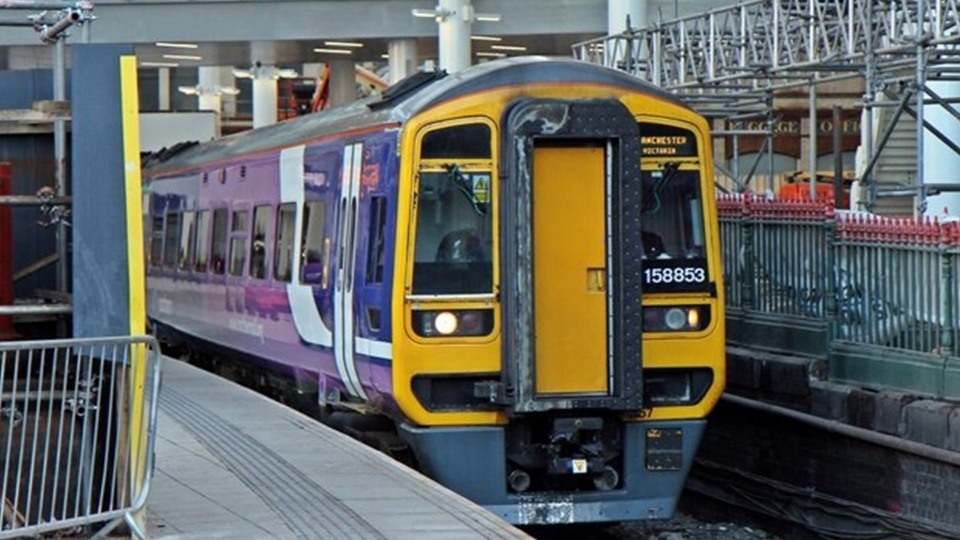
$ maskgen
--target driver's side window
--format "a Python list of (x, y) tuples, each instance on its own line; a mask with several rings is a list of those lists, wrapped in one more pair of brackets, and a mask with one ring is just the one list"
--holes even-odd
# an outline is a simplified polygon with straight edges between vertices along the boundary
[(417, 174), (417, 199), (414, 256), (413, 294), (471, 294), (492, 292), (492, 258), (494, 239), (492, 212), (493, 208), (493, 129), (485, 122), (474, 122), (430, 129), (420, 138)]

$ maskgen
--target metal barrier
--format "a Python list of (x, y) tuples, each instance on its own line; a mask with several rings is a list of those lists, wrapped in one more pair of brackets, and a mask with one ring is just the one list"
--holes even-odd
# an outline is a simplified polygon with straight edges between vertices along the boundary
[(898, 219), (844, 211), (834, 212), (831, 206), (811, 201), (775, 201), (740, 195), (723, 195), (718, 199), (727, 303), (728, 341), (736, 344), (828, 359), (831, 380), (904, 390), (943, 398), (960, 399), (960, 297), (960, 224), (932, 220)]
[(728, 341), (748, 345), (818, 356), (825, 354), (829, 332), (826, 310), (834, 305), (826, 301), (832, 286), (829, 270), (832, 266), (830, 246), (834, 227), (833, 208), (809, 201), (772, 201), (740, 195), (723, 195), (718, 200), (722, 252), (727, 303)]
[(46, 532), (83, 528), (90, 532), (99, 529), (94, 538), (103, 537), (125, 521), (137, 538), (147, 538), (134, 515), (144, 507), (150, 485), (156, 435), (157, 402), (160, 380), (159, 348), (154, 338), (143, 336), (110, 338), (0, 343), (0, 467), (0, 501), (0, 539), (39, 535)]

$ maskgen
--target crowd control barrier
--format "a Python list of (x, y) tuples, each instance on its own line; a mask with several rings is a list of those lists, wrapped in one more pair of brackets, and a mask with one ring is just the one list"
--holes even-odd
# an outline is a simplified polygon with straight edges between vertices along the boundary
[(159, 348), (153, 337), (124, 337), (0, 343), (0, 503), (0, 539), (36, 536), (55, 531), (69, 533), (73, 530), (98, 539), (125, 522), (131, 533), (142, 539), (146, 537), (135, 516), (145, 505), (152, 474), (160, 377)]

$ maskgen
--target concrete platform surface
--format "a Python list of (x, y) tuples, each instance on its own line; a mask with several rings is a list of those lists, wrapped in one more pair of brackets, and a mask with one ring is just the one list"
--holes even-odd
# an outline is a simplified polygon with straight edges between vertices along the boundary
[(148, 534), (154, 539), (335, 540), (436, 540), (521, 539), (530, 537), (487, 511), (382, 454), (303, 415), (254, 392), (179, 361), (164, 358), (155, 472), (147, 507)]

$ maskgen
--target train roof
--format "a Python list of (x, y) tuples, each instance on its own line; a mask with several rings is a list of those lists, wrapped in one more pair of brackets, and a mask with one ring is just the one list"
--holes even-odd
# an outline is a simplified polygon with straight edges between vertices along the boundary
[(161, 176), (166, 173), (200, 168), (207, 164), (302, 143), (308, 141), (378, 125), (391, 124), (401, 125), (415, 114), (455, 98), (499, 87), (536, 83), (582, 83), (603, 84), (649, 94), (686, 108), (676, 97), (648, 83), (619, 71), (575, 60), (529, 56), (508, 58), (476, 65), (451, 75), (443, 73), (418, 73), (388, 88), (381, 97), (362, 100), (343, 106), (198, 144), (183, 143), (147, 156), (143, 162), (144, 170), (151, 176)]

